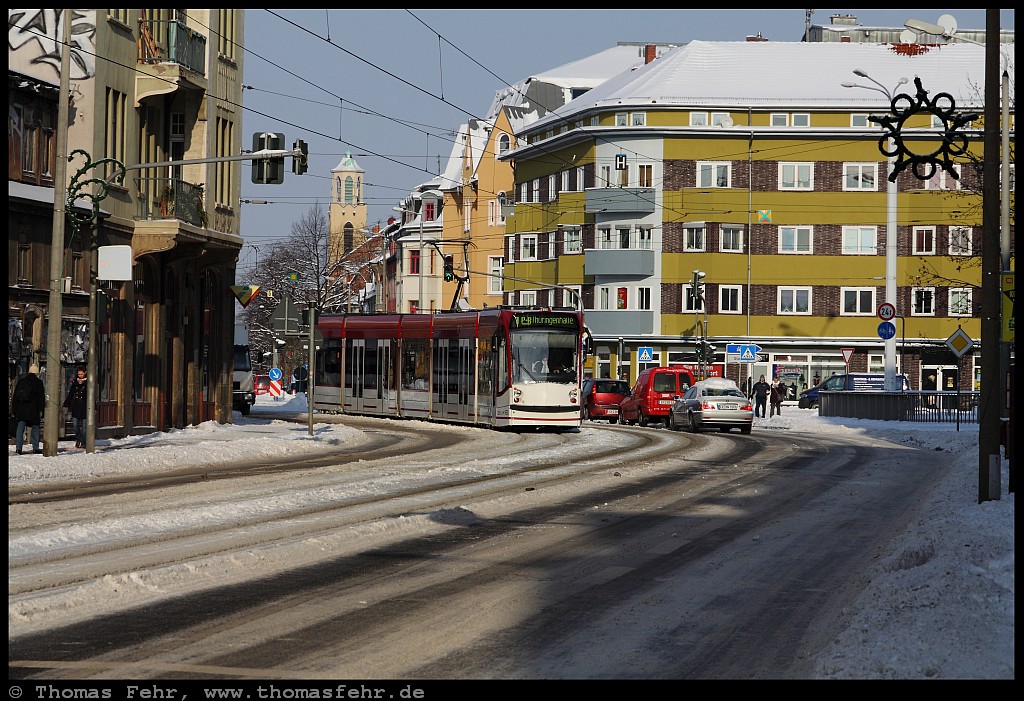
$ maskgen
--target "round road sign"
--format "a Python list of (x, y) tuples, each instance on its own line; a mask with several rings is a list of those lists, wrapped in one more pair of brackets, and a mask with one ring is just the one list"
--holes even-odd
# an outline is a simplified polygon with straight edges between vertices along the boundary
[(884, 321), (878, 325), (878, 335), (883, 339), (887, 340), (895, 337), (896, 329), (895, 325), (888, 321)]
[(282, 372), (278, 367), (274, 367), (269, 370), (268, 376), (272, 380), (281, 380), (283, 376)]
[(884, 321), (889, 321), (896, 316), (896, 307), (892, 304), (887, 302), (881, 304), (878, 309), (878, 317)]

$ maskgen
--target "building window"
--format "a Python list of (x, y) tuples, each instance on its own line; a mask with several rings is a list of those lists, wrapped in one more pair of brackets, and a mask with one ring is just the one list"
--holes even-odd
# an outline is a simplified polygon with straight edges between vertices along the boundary
[(581, 166), (576, 168), (576, 191), (581, 192), (585, 191), (585, 172), (584, 167)]
[(631, 126), (636, 127), (641, 127), (646, 126), (646, 112), (633, 112), (630, 116), (630, 122)]
[(521, 236), (520, 249), (520, 261), (537, 260), (538, 237), (535, 235), (525, 235)]
[(612, 187), (611, 165), (600, 165), (600, 176), (599, 187)]
[(809, 226), (802, 226), (800, 227), (779, 227), (779, 253), (804, 254), (813, 254), (813, 228)]
[(719, 288), (719, 313), (726, 314), (738, 314), (742, 313), (742, 287), (737, 285), (721, 285)]
[(595, 127), (599, 127), (600, 125), (600, 119), (601, 119), (600, 115), (593, 115), (590, 122), (590, 126)]
[(562, 306), (573, 309), (582, 308), (578, 306), (578, 300), (581, 300), (580, 291), (578, 286), (572, 286), (561, 290), (562, 294)]
[(912, 316), (934, 316), (934, 288), (930, 287), (916, 287), (912, 289)]
[(547, 201), (550, 202), (557, 200), (558, 194), (558, 180), (556, 174), (552, 174), (548, 176), (547, 184), (548, 186)]
[(629, 308), (629, 297), (628, 288), (624, 287), (617, 287), (615, 290), (615, 306), (617, 310), (625, 310)]
[(504, 208), (508, 206), (508, 198), (505, 192), (498, 192), (498, 205), (496, 213), (496, 223), (499, 225), (504, 225), (506, 220), (504, 212)]
[(844, 226), (842, 230), (842, 253), (845, 255), (873, 255), (876, 253), (877, 235), (877, 231), (875, 226)]
[(789, 124), (789, 117), (788, 113), (772, 113), (770, 116), (770, 127), (787, 127)]
[(639, 164), (638, 166), (637, 181), (638, 187), (647, 188), (653, 188), (653, 164)]
[(581, 228), (576, 226), (563, 228), (563, 252), (566, 254), (577, 254), (582, 253), (582, 241)]
[(956, 190), (961, 188), (961, 181), (959, 177), (961, 174), (961, 167), (958, 163), (952, 166), (958, 177), (955, 177), (942, 168), (936, 166), (930, 178), (920, 181), (922, 189), (931, 190)]
[[(699, 295), (698, 299), (694, 299), (694, 288), (691, 282), (682, 285), (682, 290), (683, 312), (691, 312), (695, 313), (704, 311), (705, 305), (703, 295)], [(702, 285), (698, 285), (698, 292), (701, 292)]]
[(810, 315), (811, 311), (811, 287), (778, 287), (778, 313), (781, 315)]
[[(125, 163), (125, 149), (126, 109), (127, 99), (125, 94), (112, 89), (106, 88), (106, 123), (104, 135), (104, 157), (116, 160)], [(114, 173), (115, 166), (108, 162), (105, 167), (105, 176), (108, 177)]]
[(841, 288), (841, 301), (842, 305), (841, 312), (842, 315), (855, 315), (872, 316), (876, 313), (875, 302), (875, 288)]
[(618, 242), (617, 248), (621, 250), (629, 250), (631, 247), (631, 229), (628, 227), (617, 227), (616, 230), (617, 244)]
[(409, 274), (414, 275), (419, 275), (421, 268), (421, 251), (417, 249), (410, 249), (409, 256)]
[(642, 310), (651, 310), (651, 287), (637, 287), (637, 309)]
[(720, 249), (722, 252), (743, 253), (743, 238), (744, 230), (742, 226), (722, 225), (721, 229), (720, 244)]
[(18, 247), (17, 270), (17, 284), (29, 284), (32, 282), (31, 277), (31, 245), (26, 241), (20, 241)]
[(423, 218), (425, 222), (433, 222), (436, 218), (436, 202), (433, 200), (424, 200), (422, 205), (423, 211)]
[(696, 167), (697, 175), (697, 187), (702, 188), (726, 188), (730, 187), (731, 179), (731, 163), (727, 162), (698, 162)]
[(953, 317), (973, 317), (972, 296), (972, 288), (950, 288), (949, 293), (948, 316)]
[(782, 190), (813, 190), (813, 163), (779, 163), (779, 188)]
[(506, 254), (505, 258), (508, 263), (514, 263), (516, 259), (515, 256), (515, 236), (506, 236)]
[(518, 202), (528, 202), (530, 201), (528, 196), (529, 192), (527, 183), (524, 182), (519, 184), (519, 191)]
[(610, 250), (614, 248), (611, 229), (608, 227), (602, 227), (598, 229), (597, 238), (597, 249)]
[(810, 114), (806, 113), (795, 113), (791, 115), (791, 124), (793, 127), (800, 128), (810, 127)]
[(705, 227), (702, 225), (685, 225), (683, 231), (683, 249), (687, 252), (693, 252), (704, 251), (706, 238), (705, 233)]
[(540, 195), (540, 179), (538, 178), (532, 179), (531, 186), (532, 191), (531, 196), (531, 201), (537, 203), (541, 202)]
[(615, 126), (628, 126), (628, 113), (624, 112), (620, 112), (615, 114)]
[(219, 21), (217, 30), (218, 34), (218, 52), (220, 56), (234, 61), (236, 57), (236, 47), (235, 40), (237, 31), (236, 26), (236, 12), (232, 9), (219, 9), (217, 12)]
[(708, 112), (690, 112), (689, 119), (689, 126), (708, 126)]
[(488, 291), (491, 294), (501, 294), (503, 290), (503, 261), (501, 256), (488, 256), (488, 263), (489, 276)]
[(934, 226), (919, 226), (913, 228), (912, 239), (912, 252), (917, 255), (934, 255), (936, 252), (935, 239), (936, 241), (936, 231)]
[(844, 191), (854, 191), (859, 190), (876, 191), (877, 163), (846, 163), (844, 166), (844, 174), (843, 187)]
[(949, 255), (953, 255), (968, 256), (972, 254), (972, 227), (956, 226), (949, 227)]
[(732, 119), (731, 118), (728, 112), (712, 112), (711, 115), (711, 126), (722, 126), (729, 123), (728, 120)]
[[(234, 207), (234, 183), (236, 175), (231, 162), (226, 161), (216, 163), (216, 203), (226, 207)], [(226, 157), (234, 155), (234, 134), (235, 126), (233, 122), (217, 117), (216, 151), (218, 157)]]
[(607, 310), (611, 308), (611, 295), (610, 288), (603, 286), (598, 288), (597, 300), (596, 301), (598, 310)]
[(354, 201), (354, 179), (350, 176), (346, 176), (344, 180), (344, 204), (352, 204)]
[(490, 200), (488, 203), (488, 226), (494, 226), (496, 221), (496, 213), (498, 209), (497, 202), (496, 200)]
[(570, 175), (572, 171), (570, 169), (566, 169), (560, 172), (561, 182), (559, 190), (561, 192), (570, 192)]
[(510, 147), (511, 140), (509, 134), (501, 133), (498, 138), (497, 143), (498, 141), (498, 155), (502, 155), (509, 151)]
[(637, 248), (644, 250), (651, 250), (653, 247), (653, 227), (641, 227), (643, 226), (637, 228)]
[(850, 126), (853, 128), (867, 128), (872, 126), (868, 119), (869, 114), (863, 113), (855, 113), (851, 115), (851, 121)]

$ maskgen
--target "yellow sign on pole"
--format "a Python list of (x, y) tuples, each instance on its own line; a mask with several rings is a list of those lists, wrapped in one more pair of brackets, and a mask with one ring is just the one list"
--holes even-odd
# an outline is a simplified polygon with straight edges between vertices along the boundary
[(231, 290), (243, 307), (244, 309), (248, 305), (257, 294), (260, 288), (260, 287), (256, 285), (242, 286), (240, 285), (230, 286)]
[(1014, 306), (1014, 272), (1010, 271), (1001, 273), (1001, 288), (1002, 294), (1001, 317), (1001, 341), (1007, 343), (1015, 343), (1014, 327), (1015, 323)]

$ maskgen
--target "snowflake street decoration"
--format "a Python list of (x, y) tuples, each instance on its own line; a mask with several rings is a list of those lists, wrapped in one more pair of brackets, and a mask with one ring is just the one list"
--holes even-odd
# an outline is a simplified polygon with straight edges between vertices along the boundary
[[(916, 99), (906, 94), (897, 95), (891, 99), (891, 115), (869, 116), (869, 120), (882, 126), (887, 131), (879, 140), (879, 149), (884, 156), (896, 158), (892, 171), (887, 178), (894, 183), (899, 174), (910, 165), (915, 176), (921, 180), (929, 180), (935, 173), (939, 166), (954, 178), (960, 179), (954, 167), (953, 157), (965, 155), (967, 148), (967, 136), (958, 129), (980, 116), (975, 113), (955, 114), (955, 101), (949, 93), (938, 93), (933, 100), (928, 100), (928, 92), (923, 89), (920, 78), (916, 76), (914, 80), (917, 90)], [(929, 153), (915, 153), (904, 143), (902, 129), (908, 118), (920, 113), (927, 113), (939, 118), (943, 123), (941, 145)], [(894, 147), (890, 149), (887, 142), (891, 136)]]

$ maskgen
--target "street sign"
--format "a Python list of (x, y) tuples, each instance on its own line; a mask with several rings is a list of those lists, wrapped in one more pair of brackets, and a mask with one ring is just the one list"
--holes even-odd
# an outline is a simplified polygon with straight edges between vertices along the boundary
[(638, 362), (653, 362), (653, 347), (638, 347)]
[(272, 379), (269, 384), (269, 392), (272, 397), (278, 398), (282, 396), (282, 385), (280, 379)]
[(762, 348), (756, 343), (749, 344), (727, 344), (726, 349), (727, 355), (738, 355), (738, 362), (758, 362), (758, 353)]
[(1002, 302), (1001, 319), (1002, 323), (1001, 328), (1001, 341), (1005, 343), (1014, 343), (1015, 336), (1014, 321), (1015, 323), (1014, 304), (1015, 295), (1014, 286), (1014, 279), (1015, 275), (1014, 271), (1004, 272), (1001, 275)]
[(892, 304), (887, 302), (880, 305), (877, 313), (879, 318), (885, 321), (889, 321), (896, 317), (896, 307)]
[(973, 342), (967, 334), (963, 330), (960, 326), (946, 341), (946, 345), (960, 358), (970, 350), (974, 346)]
[(280, 381), (283, 376), (281, 369), (276, 367), (272, 367), (269, 372), (268, 375), (271, 380), (276, 380)]
[(230, 287), (230, 289), (244, 309), (255, 298), (260, 288), (258, 285), (235, 285)]
[(853, 354), (854, 354), (855, 350), (854, 348), (842, 348), (841, 350), (844, 360), (845, 365), (849, 365), (851, 359)]
[(896, 327), (891, 321), (883, 321), (878, 327), (877, 333), (882, 339), (887, 340), (893, 338), (896, 332)]
[(272, 330), (277, 334), (281, 334), (289, 336), (302, 335), (300, 327), (300, 316), (294, 302), (290, 296), (285, 296), (276, 306), (270, 316)]

